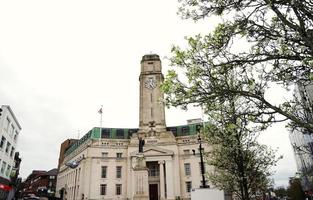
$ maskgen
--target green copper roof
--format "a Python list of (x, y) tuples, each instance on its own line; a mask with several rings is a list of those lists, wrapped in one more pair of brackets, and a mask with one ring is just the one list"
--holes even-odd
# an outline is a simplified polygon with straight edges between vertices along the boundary
[(193, 135), (197, 134), (197, 129), (201, 127), (203, 125), (199, 123), (195, 124), (185, 125), (177, 126), (167, 127), (167, 128), (168, 131), (172, 131), (175, 137), (184, 136)]
[[(101, 135), (101, 139), (102, 138), (109, 139), (129, 139), (132, 135), (132, 134), (137, 132), (139, 130), (135, 128), (102, 128), (101, 130), (101, 134), (100, 133), (100, 128), (98, 127), (94, 127), (94, 128), (84, 135), (80, 140), (73, 144), (66, 150), (65, 155), (66, 156), (73, 152), (76, 149), (82, 144), (86, 142), (89, 139), (99, 139)], [(194, 135), (197, 134), (197, 129), (202, 126), (199, 122), (198, 124), (183, 125), (179, 126), (175, 126), (167, 127), (167, 131), (172, 131), (175, 137)]]

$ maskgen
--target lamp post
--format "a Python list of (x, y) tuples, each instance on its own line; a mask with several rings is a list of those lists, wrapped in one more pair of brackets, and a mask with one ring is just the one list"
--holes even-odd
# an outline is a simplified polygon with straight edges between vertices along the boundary
[(199, 149), (200, 153), (200, 160), (201, 166), (202, 182), (202, 186), (201, 184), (200, 188), (210, 188), (208, 187), (210, 186), (206, 185), (205, 172), (204, 164), (203, 159), (202, 148), (202, 144), (200, 134), (198, 134)]

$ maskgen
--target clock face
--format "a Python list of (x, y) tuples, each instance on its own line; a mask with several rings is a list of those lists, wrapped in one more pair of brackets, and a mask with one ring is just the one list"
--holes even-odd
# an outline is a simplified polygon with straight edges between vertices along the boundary
[(145, 82), (145, 87), (149, 89), (154, 89), (156, 87), (156, 83), (154, 79), (155, 78), (148, 78)]

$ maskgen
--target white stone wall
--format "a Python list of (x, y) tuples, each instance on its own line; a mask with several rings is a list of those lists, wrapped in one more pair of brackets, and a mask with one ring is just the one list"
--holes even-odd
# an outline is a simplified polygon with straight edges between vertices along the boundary
[[(84, 177), (84, 174), (86, 170), (86, 161), (85, 159), (80, 162), (80, 163), (77, 168), (73, 169), (70, 168), (64, 165), (65, 163), (62, 164), (59, 170), (58, 177), (57, 176), (56, 196), (59, 197), (59, 191), (63, 188), (65, 188), (67, 192), (66, 192), (65, 196), (68, 200), (73, 199), (78, 199), (78, 197), (81, 197), (81, 192), (86, 184), (86, 177)], [(87, 149), (84, 150), (77, 155), (71, 160), (66, 162), (70, 162), (74, 160), (80, 160), (82, 157), (87, 155)]]
[[(83, 194), (87, 199), (125, 199), (127, 192), (126, 182), (127, 180), (127, 146), (122, 146), (121, 143), (125, 144), (125, 140), (120, 141), (115, 139), (113, 142), (109, 142), (110, 145), (103, 145), (99, 148), (99, 141), (95, 141), (70, 160), (65, 159), (65, 162), (61, 165), (57, 183), (57, 191), (63, 188), (67, 189), (66, 200), (74, 200), (74, 191), (76, 191), (75, 199), (81, 199)], [(76, 169), (72, 169), (64, 165), (65, 163), (80, 159), (84, 154), (84, 159), (80, 163)], [(100, 184), (107, 184), (107, 191), (106, 195), (100, 195)], [(115, 190), (116, 184), (122, 184), (122, 194), (117, 196), (115, 194)], [(107, 178), (101, 178), (101, 166), (107, 166)], [(122, 166), (122, 178), (116, 178), (116, 166)], [(116, 158), (117, 153), (122, 153), (122, 158)], [(107, 152), (108, 156), (103, 158), (102, 154), (103, 152)], [(76, 180), (76, 189), (75, 189), (75, 175), (77, 175)], [(75, 150), (72, 154), (76, 154)]]
[[(134, 188), (134, 179), (133, 168), (135, 165), (135, 157), (133, 157), (138, 151), (138, 147), (133, 145), (128, 147), (129, 140), (114, 140), (102, 139), (102, 146), (99, 148), (99, 141), (94, 141), (92, 145), (86, 146), (85, 149), (81, 149), (76, 156), (70, 155), (71, 160), (65, 159), (67, 162), (80, 159), (84, 154), (84, 158), (76, 169), (71, 169), (62, 164), (58, 177), (57, 188), (57, 193), (62, 188), (66, 188), (67, 192), (66, 196), (67, 200), (74, 200), (74, 190), (76, 199), (81, 199), (83, 193), (85, 198), (92, 199), (132, 199)], [(167, 188), (167, 199), (174, 199), (179, 196), (184, 199), (190, 198), (190, 194), (186, 190), (186, 181), (192, 181), (192, 188), (199, 188), (201, 183), (200, 162), (199, 154), (193, 155), (191, 149), (195, 149), (197, 153), (199, 147), (194, 136), (188, 136), (177, 145), (176, 143), (162, 144), (156, 146), (150, 145), (144, 146), (146, 161), (164, 161), (165, 165), (165, 169)], [(190, 163), (191, 169), (191, 176), (185, 176), (184, 163)], [(107, 166), (107, 178), (101, 178), (101, 166)], [(122, 178), (116, 178), (116, 166), (122, 166)], [(100, 195), (100, 184), (106, 184), (107, 188), (106, 195)], [(117, 196), (116, 193), (116, 184), (122, 184), (122, 194)], [(122, 158), (117, 158), (116, 153), (122, 153)], [(184, 150), (190, 150), (190, 154), (186, 155)], [(101, 157), (106, 152), (108, 153), (107, 157)], [(207, 170), (212, 170), (209, 166), (205, 166)], [(75, 187), (75, 175), (77, 175), (76, 180), (76, 190)], [(160, 181), (158, 184), (160, 194)], [(205, 151), (210, 150), (206, 146)], [(78, 153), (75, 151), (71, 154)], [(189, 143), (187, 139), (189, 138)]]
[[(12, 169), (14, 165), (14, 156), (17, 148), (17, 144), (21, 128), (14, 114), (9, 106), (1, 106), (2, 112), (1, 111), (0, 122), (0, 142), (3, 136), (5, 139), (5, 141), (3, 145), (0, 149), (0, 176), (4, 178), (9, 179), (9, 176)], [(3, 166), (4, 161), (6, 165), (3, 173), (1, 173), (1, 169)], [(8, 149), (8, 152), (6, 152), (6, 149), (9, 142), (10, 146)], [(8, 166), (10, 166), (10, 169), (8, 169)], [(12, 150), (13, 147), (13, 152)]]
[[(180, 159), (179, 160), (180, 170), (181, 184), (180, 182), (181, 188), (181, 197), (184, 198), (190, 198), (192, 193), (188, 193), (186, 189), (186, 183), (187, 181), (191, 181), (192, 185), (192, 189), (199, 188), (201, 184), (202, 178), (200, 164), (199, 144), (195, 142), (197, 138), (193, 137), (188, 136), (190, 137), (182, 137), (185, 142), (185, 143), (179, 145), (179, 155)], [(189, 163), (190, 165), (191, 170), (191, 174), (188, 176), (185, 175), (185, 166), (184, 168), (185, 163)], [(209, 171), (213, 171), (213, 167), (206, 164), (205, 165), (205, 169), (206, 173)], [(211, 150), (210, 149), (207, 145), (203, 144), (201, 148), (204, 148), (204, 152), (208, 152)], [(184, 151), (185, 150), (189, 150), (189, 154)], [(195, 155), (194, 155), (192, 150), (195, 150)], [(206, 159), (204, 159), (205, 164), (206, 163)], [(207, 181), (209, 185), (211, 184)]]

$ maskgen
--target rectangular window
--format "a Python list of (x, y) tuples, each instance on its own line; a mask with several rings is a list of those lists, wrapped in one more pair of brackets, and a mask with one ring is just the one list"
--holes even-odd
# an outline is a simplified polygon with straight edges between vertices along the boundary
[(1, 168), (1, 171), (0, 172), (3, 174), (6, 167), (6, 162), (3, 161)]
[(6, 174), (5, 172), (6, 176), (9, 176), (11, 168), (11, 166), (9, 164), (7, 167)]
[(15, 149), (13, 146), (12, 146), (10, 154), (10, 157), (13, 157)]
[(5, 152), (8, 153), (9, 150), (11, 145), (8, 141), (7, 144)]
[(186, 182), (186, 192), (189, 193), (191, 192), (192, 187), (192, 183), (193, 182), (190, 181)]
[(124, 129), (117, 129), (116, 132), (116, 138), (119, 139), (124, 139)]
[(159, 172), (160, 166), (158, 163), (159, 162), (155, 162), (156, 161), (152, 162), (147, 162), (147, 163), (146, 165), (149, 170), (148, 172), (148, 176), (156, 177), (159, 176)]
[(106, 195), (106, 193), (107, 185), (105, 184), (101, 184), (100, 187), (100, 195)]
[(107, 166), (102, 166), (101, 169), (101, 178), (107, 178)]
[(122, 176), (122, 166), (116, 166), (116, 178), (121, 178)]
[(15, 130), (14, 141), (16, 141), (18, 134), (17, 130), (16, 132)]
[(13, 136), (15, 128), (13, 125), (11, 125), (10, 136)]
[(191, 175), (190, 164), (191, 163), (185, 163), (184, 166), (185, 170), (185, 174), (186, 176), (190, 176)]
[(122, 191), (122, 185), (120, 184), (116, 184), (116, 195), (121, 195)]
[(188, 135), (189, 131), (189, 126), (186, 126), (182, 127), (182, 135)]
[(108, 152), (102, 152), (101, 156), (102, 154), (102, 157), (108, 157)]
[(0, 146), (0, 148), (3, 148), (4, 144), (5, 144), (6, 138), (3, 136), (2, 135)]
[(116, 157), (118, 158), (122, 158), (122, 153), (116, 153)]
[(10, 123), (11, 123), (9, 118), (6, 118), (6, 131), (10, 131), (9, 130)]
[(110, 129), (102, 129), (101, 134), (101, 138), (110, 138)]

